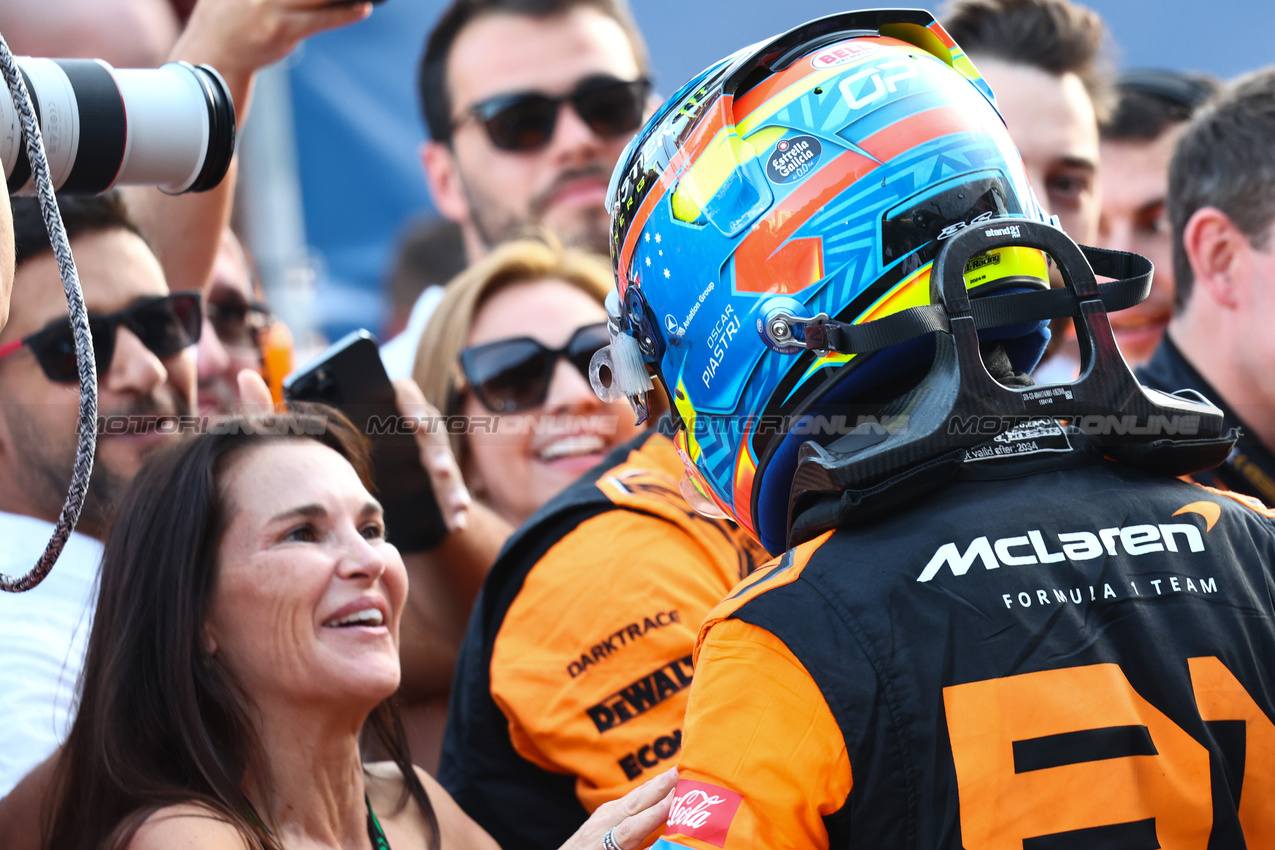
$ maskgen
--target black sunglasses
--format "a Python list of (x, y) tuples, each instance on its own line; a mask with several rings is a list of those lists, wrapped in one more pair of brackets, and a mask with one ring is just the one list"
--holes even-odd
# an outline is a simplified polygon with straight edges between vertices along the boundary
[[(141, 300), (122, 310), (106, 315), (88, 315), (98, 374), (102, 376), (109, 368), (113, 357), (117, 327), (122, 324), (135, 334), (147, 349), (161, 359), (171, 357), (199, 341), (202, 322), (199, 292), (184, 292)], [(24, 345), (30, 348), (43, 372), (50, 381), (58, 383), (78, 383), (77, 358), (74, 337), (69, 318), (51, 324), (39, 331), (0, 347), (0, 360), (12, 354)]]
[(523, 337), (497, 341), (464, 349), (460, 355), (461, 366), (467, 382), (477, 398), (489, 411), (502, 414), (511, 413), (542, 405), (546, 399), (557, 360), (564, 357), (577, 368), (587, 381), (589, 365), (594, 353), (610, 342), (606, 322), (579, 327), (563, 348), (551, 349), (534, 339)]
[(203, 308), (219, 341), (227, 347), (246, 348), (257, 348), (259, 333), (275, 321), (268, 308), (258, 303), (250, 303), (237, 299), (216, 302), (208, 301)]
[(599, 137), (611, 137), (634, 132), (641, 124), (650, 83), (646, 78), (627, 81), (608, 76), (594, 76), (585, 79), (571, 92), (558, 97), (538, 92), (519, 92), (495, 96), (471, 106), (453, 125), (453, 129), (471, 115), (482, 124), (494, 146), (504, 151), (529, 152), (544, 147), (552, 139), (561, 103), (570, 103), (577, 114)]

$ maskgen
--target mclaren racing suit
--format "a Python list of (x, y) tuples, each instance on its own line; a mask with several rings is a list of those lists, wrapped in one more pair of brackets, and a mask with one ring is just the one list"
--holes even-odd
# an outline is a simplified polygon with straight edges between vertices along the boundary
[(620, 449), (540, 511), (507, 544), (483, 587), (458, 660), (439, 778), (458, 803), (504, 847), (557, 848), (598, 807), (675, 764), (692, 670), (691, 654), (698, 628), (706, 614), (768, 555), (731, 524), (702, 518), (688, 507), (677, 486), (683, 469), (671, 440), (649, 431)]
[(696, 677), (686, 718), (678, 788), (666, 833), (657, 846), (707, 848), (976, 848), (994, 850), (1275, 847), (1275, 580), (1275, 527), (1270, 514), (1255, 501), (1118, 464), (1060, 429), (1052, 446), (1010, 457), (964, 462), (947, 487), (868, 526), (838, 528), (797, 547), (736, 589), (706, 620), (696, 650)]

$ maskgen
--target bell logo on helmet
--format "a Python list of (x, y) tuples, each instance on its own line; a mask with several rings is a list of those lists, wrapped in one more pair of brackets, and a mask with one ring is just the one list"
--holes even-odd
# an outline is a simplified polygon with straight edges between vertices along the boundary
[(863, 42), (846, 42), (832, 47), (820, 53), (811, 59), (812, 67), (822, 70), (847, 65), (861, 60), (875, 53), (878, 49), (875, 44)]
[(936, 238), (941, 241), (949, 238), (969, 226), (991, 219), (996, 215), (995, 211), (989, 210), (984, 212), (967, 222), (958, 222), (945, 226), (939, 233)]

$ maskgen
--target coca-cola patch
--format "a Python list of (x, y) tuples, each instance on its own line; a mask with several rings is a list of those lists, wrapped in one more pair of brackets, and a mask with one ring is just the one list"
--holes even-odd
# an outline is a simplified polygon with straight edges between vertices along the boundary
[(718, 847), (724, 847), (730, 826), (742, 800), (742, 795), (715, 785), (688, 780), (679, 780), (667, 823), (666, 834), (683, 834), (706, 842)]

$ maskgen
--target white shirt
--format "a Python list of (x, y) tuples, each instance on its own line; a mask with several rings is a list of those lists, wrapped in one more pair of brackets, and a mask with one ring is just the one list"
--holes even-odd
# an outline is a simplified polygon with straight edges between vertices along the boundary
[[(48, 757), (64, 739), (69, 730), (78, 681), (96, 599), (96, 579), (103, 550), (101, 541), (74, 532), (49, 574), (36, 588), (17, 594), (0, 592), (0, 797), (4, 796), (31, 770)], [(0, 511), (0, 572), (11, 578), (28, 573), (47, 546), (54, 525), (42, 520)]]
[(434, 285), (425, 288), (414, 303), (407, 325), (401, 333), (385, 343), (380, 348), (380, 355), (389, 377), (393, 379), (412, 377), (414, 362), (420, 338), (430, 318), (442, 299), (445, 287)]

